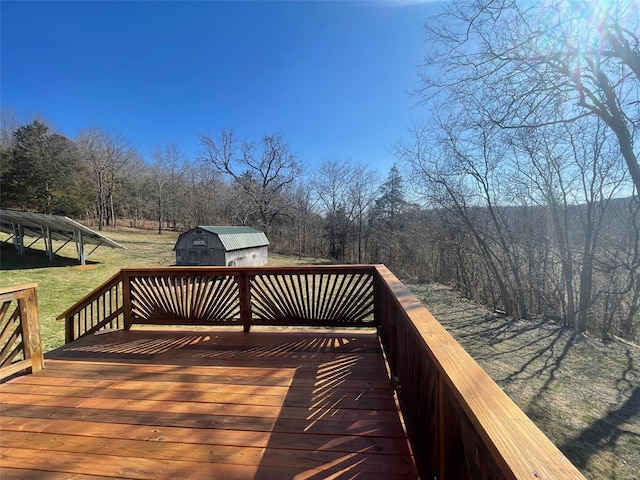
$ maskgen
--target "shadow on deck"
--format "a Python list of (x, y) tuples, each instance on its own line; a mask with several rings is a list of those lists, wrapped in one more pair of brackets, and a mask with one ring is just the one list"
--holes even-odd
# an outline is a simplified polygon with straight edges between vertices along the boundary
[(375, 331), (255, 328), (249, 335), (238, 331), (143, 328), (84, 337), (47, 355), (45, 370), (0, 385), (2, 425), (2, 478), (66, 478), (72, 474), (124, 478), (256, 479), (261, 478), (418, 478)]

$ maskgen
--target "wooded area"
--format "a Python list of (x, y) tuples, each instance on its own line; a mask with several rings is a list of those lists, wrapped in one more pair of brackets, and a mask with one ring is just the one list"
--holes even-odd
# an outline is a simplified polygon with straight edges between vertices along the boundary
[(474, 0), (449, 5), (427, 28), (427, 50), (418, 96), (429, 111), (394, 148), (395, 162), (388, 172), (376, 172), (364, 163), (341, 159), (300, 159), (282, 132), (241, 140), (231, 128), (213, 136), (200, 135), (200, 155), (188, 159), (173, 142), (159, 148), (145, 159), (119, 133), (91, 127), (71, 139), (52, 131), (41, 120), (21, 125), (3, 108), (0, 173), (2, 207), (68, 215), (100, 230), (104, 225), (184, 230), (199, 225), (249, 225), (265, 232), (276, 252), (326, 258), (345, 263), (384, 263), (401, 276), (453, 284), (465, 294), (505, 314), (527, 319), (546, 315), (581, 332), (587, 331), (607, 341), (615, 337), (637, 340), (640, 321), (640, 173), (634, 141), (639, 123), (640, 42), (637, 34), (640, 16), (635, 2), (613, 2), (600, 10), (587, 2), (548, 2), (524, 7), (517, 2)]

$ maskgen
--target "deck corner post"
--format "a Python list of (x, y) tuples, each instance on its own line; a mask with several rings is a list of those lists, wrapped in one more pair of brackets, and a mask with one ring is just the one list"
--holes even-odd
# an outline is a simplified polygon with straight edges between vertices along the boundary
[(397, 333), (399, 317), (399, 313), (396, 309), (386, 285), (388, 285), (388, 279), (384, 276), (390, 272), (383, 266), (376, 266), (376, 274), (374, 284), (374, 316), (378, 329), (378, 333), (385, 349), (385, 353), (391, 373), (391, 380), (398, 376), (398, 360), (397, 356), (398, 346), (398, 337)]
[(131, 285), (129, 272), (123, 270), (122, 269), (120, 273), (123, 292), (123, 310), (124, 330), (130, 330), (132, 325), (131, 302)]
[(382, 279), (379, 271), (374, 268), (373, 273), (374, 316), (374, 322), (377, 328), (379, 336), (382, 325)]
[(19, 300), (19, 305), (21, 316), (25, 359), (29, 359), (31, 363), (31, 372), (34, 373), (44, 368), (44, 360), (39, 323), (39, 316), (36, 287), (32, 287), (25, 290), (24, 297)]
[(243, 325), (243, 330), (246, 334), (250, 331), (251, 325), (251, 306), (250, 283), (249, 273), (245, 270), (240, 270), (239, 273), (238, 281), (240, 304), (240, 318)]

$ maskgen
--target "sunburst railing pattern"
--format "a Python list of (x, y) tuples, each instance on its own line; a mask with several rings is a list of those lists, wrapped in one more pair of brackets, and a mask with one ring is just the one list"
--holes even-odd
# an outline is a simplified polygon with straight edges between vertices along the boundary
[(267, 324), (309, 326), (364, 326), (373, 324), (374, 316), (373, 277), (371, 273), (288, 273), (282, 274), (260, 273), (252, 277), (251, 288), (252, 324)]
[(134, 324), (211, 326), (227, 324), (242, 325), (247, 332), (252, 325), (295, 326), (364, 327), (377, 325), (374, 313), (374, 270), (369, 266), (333, 266), (329, 267), (181, 267), (124, 269), (57, 318), (66, 320), (66, 342), (103, 330), (129, 328)]
[(43, 368), (44, 361), (40, 335), (36, 287), (36, 283), (0, 289), (0, 380), (23, 370), (37, 371)]
[(239, 292), (234, 274), (218, 275), (204, 273), (197, 275), (186, 273), (164, 276), (149, 272), (146, 276), (137, 274), (129, 276), (131, 323), (185, 324), (202, 325), (238, 322), (240, 313), (239, 302)]

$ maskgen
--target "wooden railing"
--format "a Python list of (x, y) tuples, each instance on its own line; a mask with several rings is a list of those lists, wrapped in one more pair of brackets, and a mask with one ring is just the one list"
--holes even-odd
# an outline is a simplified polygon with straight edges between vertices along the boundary
[(129, 328), (134, 324), (206, 325), (238, 325), (249, 331), (251, 325), (354, 327), (377, 327), (397, 392), (418, 468), (423, 478), (452, 479), (583, 479), (578, 471), (387, 268), (383, 266), (273, 267), (212, 267), (144, 269), (125, 269), (58, 318), (66, 318), (68, 341), (107, 328)]
[(121, 329), (125, 327), (124, 316), (124, 294), (122, 280), (122, 271), (113, 276), (92, 292), (56, 318), (65, 320), (65, 342), (68, 343), (83, 336), (91, 335), (100, 330)]
[(37, 372), (43, 368), (44, 362), (40, 331), (36, 287), (36, 283), (10, 287), (0, 288), (0, 381), (21, 371)]
[(149, 325), (242, 325), (247, 333), (252, 325), (297, 326), (341, 326), (345, 327), (374, 326), (374, 270), (367, 266), (253, 268), (249, 267), (186, 267), (123, 269), (117, 274), (58, 317), (65, 320), (66, 343), (101, 330), (129, 328), (134, 324)]
[(454, 479), (584, 479), (580, 473), (421, 304), (385, 266), (377, 266), (375, 294), (381, 320), (380, 334), (396, 388), (417, 464), (423, 478)]

